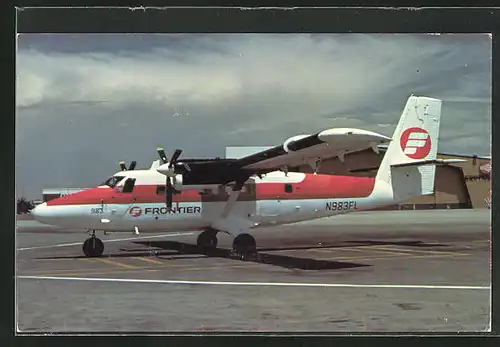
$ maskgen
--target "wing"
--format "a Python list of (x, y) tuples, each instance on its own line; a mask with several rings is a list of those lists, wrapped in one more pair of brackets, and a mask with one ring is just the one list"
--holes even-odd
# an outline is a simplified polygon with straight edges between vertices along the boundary
[(236, 160), (235, 165), (242, 169), (255, 170), (264, 170), (279, 169), (285, 167), (293, 167), (305, 164), (309, 164), (313, 161), (337, 157), (343, 160), (344, 155), (354, 152), (372, 148), (376, 151), (378, 144), (391, 140), (389, 137), (365, 130), (348, 128), (329, 129), (312, 135), (300, 135), (289, 138), (282, 144), (260, 152), (246, 156)]
[[(181, 175), (182, 179), (177, 179), (185, 188), (196, 186), (226, 184), (233, 182), (242, 184), (253, 175), (258, 175), (306, 164), (313, 166), (319, 160), (338, 157), (342, 160), (346, 154), (372, 148), (377, 152), (380, 143), (390, 140), (387, 136), (364, 130), (348, 128), (340, 128), (336, 129), (330, 129), (311, 135), (300, 135), (289, 138), (283, 144), (237, 159), (223, 159), (219, 158), (211, 159), (180, 159), (174, 166), (174, 172)], [(166, 174), (170, 173), (170, 163), (165, 163), (155, 169), (161, 173)], [(152, 165), (151, 169), (155, 168), (157, 164)], [(183, 190), (179, 185), (178, 190)]]

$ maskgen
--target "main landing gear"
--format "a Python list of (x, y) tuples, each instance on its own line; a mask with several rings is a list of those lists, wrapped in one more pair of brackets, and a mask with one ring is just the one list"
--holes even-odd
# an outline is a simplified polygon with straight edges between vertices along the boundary
[[(242, 257), (253, 255), (257, 254), (256, 243), (255, 238), (249, 234), (244, 233), (236, 236), (233, 242), (233, 252)], [(207, 229), (200, 233), (197, 239), (197, 246), (205, 251), (214, 250), (217, 246), (217, 236), (218, 230), (212, 229)]]
[(217, 246), (218, 241), (217, 236), (217, 232), (219, 231), (212, 229), (207, 229), (200, 233), (197, 239), (197, 243), (198, 247), (206, 251), (215, 249)]
[(255, 238), (249, 234), (243, 233), (236, 236), (233, 242), (233, 251), (237, 254), (241, 256), (242, 258), (248, 256), (254, 255), (257, 253), (256, 244)]
[(85, 256), (90, 257), (97, 257), (101, 256), (104, 250), (104, 245), (102, 241), (98, 238), (95, 235), (95, 230), (93, 230), (91, 236), (91, 237), (86, 240), (85, 241), (82, 248), (85, 255)]

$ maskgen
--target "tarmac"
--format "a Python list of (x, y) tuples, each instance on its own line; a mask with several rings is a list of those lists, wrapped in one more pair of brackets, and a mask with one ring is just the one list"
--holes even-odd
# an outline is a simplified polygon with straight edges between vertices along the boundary
[(428, 210), (360, 212), (326, 219), (251, 231), (256, 238), (259, 253), (256, 257), (241, 260), (230, 253), (232, 238), (220, 233), (218, 249), (207, 254), (195, 247), (197, 233), (149, 234), (115, 233), (98, 235), (105, 243), (104, 255), (99, 258), (85, 258), (80, 246), (88, 236), (84, 231), (58, 229), (28, 220), (18, 221), (16, 236), (17, 249), (16, 316), (18, 333), (128, 333), (273, 332), (315, 332), (334, 333), (379, 332), (490, 332), (490, 210)]

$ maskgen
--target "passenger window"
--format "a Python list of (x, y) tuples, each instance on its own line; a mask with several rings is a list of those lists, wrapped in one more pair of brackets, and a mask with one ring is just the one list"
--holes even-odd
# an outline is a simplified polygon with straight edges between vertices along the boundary
[(128, 179), (127, 179), (123, 187), (122, 193), (131, 193), (133, 190), (135, 184), (135, 180), (134, 178), (130, 178)]
[(166, 186), (157, 186), (156, 193), (158, 195), (165, 195), (166, 191)]
[(285, 192), (287, 193), (291, 193), (293, 192), (293, 188), (291, 184), (285, 184)]

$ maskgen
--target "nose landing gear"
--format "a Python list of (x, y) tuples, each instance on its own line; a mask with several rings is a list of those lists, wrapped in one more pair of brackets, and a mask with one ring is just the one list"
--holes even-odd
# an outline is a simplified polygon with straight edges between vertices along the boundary
[(84, 243), (82, 249), (86, 257), (97, 257), (101, 256), (104, 250), (104, 245), (102, 241), (98, 238), (95, 235), (95, 230), (93, 230), (90, 238), (86, 239)]

